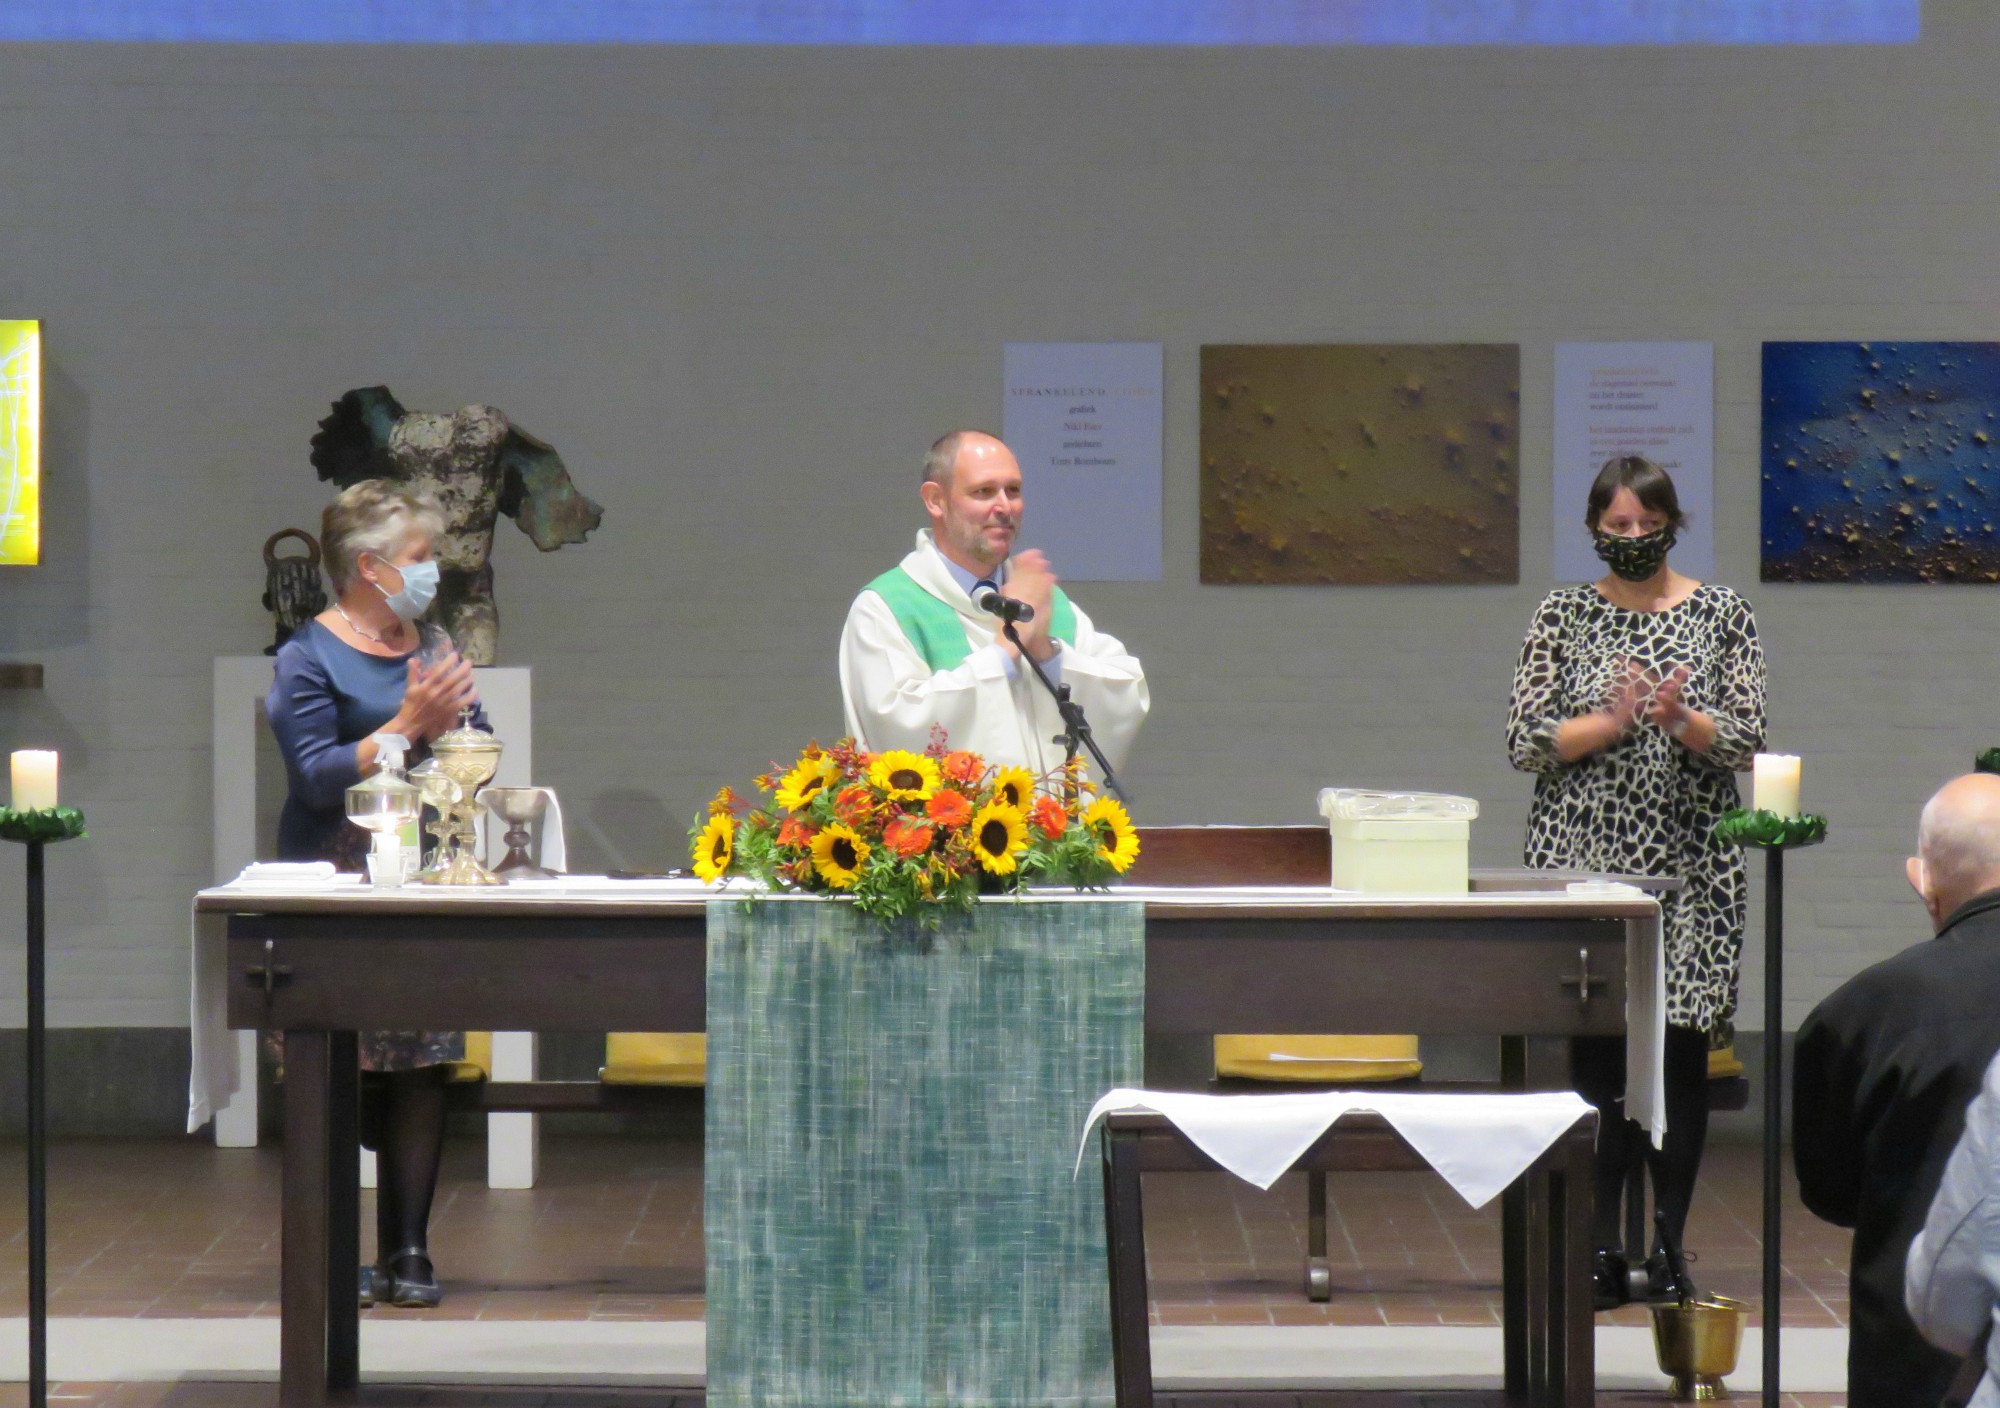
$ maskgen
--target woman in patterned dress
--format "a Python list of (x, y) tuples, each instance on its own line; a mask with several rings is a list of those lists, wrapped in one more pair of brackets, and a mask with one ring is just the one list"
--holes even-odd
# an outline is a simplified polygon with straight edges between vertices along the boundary
[[(382, 736), (400, 736), (416, 763), (431, 739), (455, 726), (461, 708), (476, 705), (470, 667), (435, 639), (427, 642), (416, 623), (430, 602), (438, 578), (431, 550), (444, 518), (431, 496), (370, 479), (346, 489), (323, 514), (322, 547), (337, 598), (331, 608), (300, 628), (279, 652), (266, 710), (285, 761), (290, 788), (280, 821), (278, 852), (283, 860), (331, 860), (343, 870), (361, 870), (367, 835), (345, 819), (344, 790), (375, 771)], [(465, 1056), (462, 1032), (365, 1032), (360, 1034), (363, 1141), (378, 1152), (377, 1262), (360, 1270), (361, 1303), (433, 1308), (442, 1297), (427, 1250), (427, 1230), (445, 1127), (445, 1086), (451, 1064)]]
[[(1512, 765), (1537, 775), (1524, 855), (1528, 866), (1679, 879), (1683, 888), (1662, 898), (1667, 978), (1666, 1131), (1660, 1151), (1623, 1112), (1624, 1042), (1618, 1037), (1576, 1039), (1572, 1053), (1577, 1087), (1602, 1113), (1595, 1178), (1596, 1293), (1600, 1309), (1627, 1300), (1627, 1254), (1619, 1225), (1620, 1194), (1632, 1159), (1645, 1155), (1652, 1166), (1656, 1202), (1677, 1241), (1683, 1233), (1707, 1130), (1707, 1052), (1730, 1039), (1747, 899), (1742, 853), (1712, 836), (1719, 816), (1740, 804), (1734, 773), (1748, 768), (1765, 732), (1766, 670), (1752, 609), (1736, 591), (1688, 578), (1669, 567), (1666, 557), (1685, 521), (1670, 476), (1647, 459), (1631, 456), (1607, 460), (1589, 492), (1584, 519), (1611, 573), (1593, 584), (1555, 589), (1540, 603), (1525, 639), (1513, 686), (1507, 734)], [(1654, 1295), (1667, 1291), (1665, 1257), (1656, 1245), (1644, 1262)]]

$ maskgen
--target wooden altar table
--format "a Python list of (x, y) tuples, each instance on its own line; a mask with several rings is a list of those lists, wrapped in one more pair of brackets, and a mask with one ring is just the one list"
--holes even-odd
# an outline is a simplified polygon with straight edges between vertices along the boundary
[[(225, 1013), (228, 1026), (285, 1032), (281, 1374), (283, 1408), (305, 1408), (352, 1398), (359, 1376), (354, 1250), (359, 1241), (356, 1139), (357, 1029), (704, 1030), (706, 997), (705, 886), (577, 878), (575, 883), (458, 891), (415, 888), (377, 892), (351, 882), (322, 889), (215, 887), (196, 896), (195, 1003), (197, 1067), (190, 1098), (206, 1100), (201, 1055), (221, 1034), (201, 1031), (205, 1013)], [(1561, 874), (1487, 871), (1470, 895), (1432, 898), (1364, 897), (1305, 887), (1246, 890), (1120, 889), (1118, 898), (1146, 901), (1146, 1029), (1155, 1032), (1314, 1030), (1454, 1032), (1501, 1038), (1503, 1083), (1515, 1089), (1567, 1087), (1566, 1045), (1546, 1038), (1627, 1033), (1632, 1075), (1627, 1110), (1659, 1129), (1659, 1052), (1664, 1029), (1658, 904), (1635, 891), (1567, 894)], [(1505, 1303), (1506, 1388), (1520, 1394), (1528, 1385), (1528, 1304), (1510, 1290)], [(1505, 1205), (1504, 1254), (1510, 1269), (1526, 1266), (1526, 1207), (1511, 1193)], [(1092, 903), (1091, 897), (1053, 895), (1027, 903)]]

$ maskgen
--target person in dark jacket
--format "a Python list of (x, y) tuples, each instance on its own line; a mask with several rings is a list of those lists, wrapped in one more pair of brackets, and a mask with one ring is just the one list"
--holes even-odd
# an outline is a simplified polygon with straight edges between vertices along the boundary
[(1926, 804), (1920, 826), (1918, 855), (1907, 862), (1909, 878), (1932, 918), (1935, 936), (1861, 972), (1817, 1006), (1799, 1030), (1794, 1085), (1794, 1160), (1804, 1204), (1818, 1217), (1854, 1230), (1850, 1268), (1849, 1408), (1933, 1408), (1952, 1381), (1959, 1360), (1923, 1341), (1904, 1305), (1904, 1266), (1986, 1069), (2000, 1047), (2000, 777), (1970, 774), (1948, 783)]

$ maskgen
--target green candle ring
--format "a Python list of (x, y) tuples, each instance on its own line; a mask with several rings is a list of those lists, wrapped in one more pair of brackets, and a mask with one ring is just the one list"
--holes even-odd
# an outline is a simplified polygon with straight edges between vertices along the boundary
[(58, 806), (27, 811), (17, 811), (10, 807), (0, 808), (0, 839), (21, 843), (47, 843), (85, 837), (87, 833), (83, 813), (74, 807)]
[(1769, 810), (1737, 809), (1726, 811), (1716, 824), (1714, 835), (1725, 844), (1768, 849), (1783, 849), (1814, 845), (1823, 841), (1827, 834), (1827, 818), (1817, 815), (1782, 816)]

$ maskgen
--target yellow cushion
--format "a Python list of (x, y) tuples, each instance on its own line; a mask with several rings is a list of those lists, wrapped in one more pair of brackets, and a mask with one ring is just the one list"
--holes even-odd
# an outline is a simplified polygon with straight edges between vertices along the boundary
[(1214, 1040), (1215, 1071), (1218, 1077), (1297, 1083), (1369, 1083), (1412, 1078), (1422, 1073), (1417, 1035), (1218, 1035)]
[(1732, 1046), (1709, 1050), (1708, 1055), (1708, 1077), (1712, 1080), (1737, 1078), (1744, 1074), (1745, 1068)]
[(606, 1083), (697, 1087), (705, 1085), (706, 1065), (706, 1033), (645, 1033), (613, 1032), (606, 1035), (605, 1065), (600, 1069), (600, 1079)]
[(492, 1078), (492, 1040), (490, 1031), (467, 1031), (465, 1035), (465, 1059), (450, 1064), (449, 1084), (474, 1083)]

